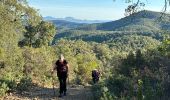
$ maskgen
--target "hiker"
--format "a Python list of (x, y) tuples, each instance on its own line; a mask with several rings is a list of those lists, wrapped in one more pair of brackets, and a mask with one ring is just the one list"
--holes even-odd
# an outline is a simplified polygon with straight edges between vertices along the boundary
[(92, 77), (93, 83), (97, 83), (99, 80), (100, 74), (99, 70), (95, 69), (93, 70), (92, 71)]
[(68, 68), (69, 66), (67, 61), (65, 60), (63, 55), (60, 55), (59, 60), (58, 59), (55, 63), (54, 69), (53, 67), (52, 73), (54, 70), (57, 70), (57, 74), (60, 84), (59, 97), (62, 97), (63, 95), (66, 96), (67, 87), (66, 86), (66, 82), (68, 75)]

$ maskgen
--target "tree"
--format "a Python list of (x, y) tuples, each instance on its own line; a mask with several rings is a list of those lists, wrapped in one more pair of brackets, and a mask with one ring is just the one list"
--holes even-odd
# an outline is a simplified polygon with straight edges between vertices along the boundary
[(39, 45), (43, 44), (41, 45), (50, 45), (56, 32), (56, 28), (55, 27), (52, 23), (43, 21), (41, 21), (41, 22), (37, 27), (38, 33), (37, 31), (38, 36), (38, 40), (42, 40), (42, 43)]
[[(142, 7), (144, 7), (147, 1), (148, 0), (135, 0), (137, 1), (131, 0), (125, 0), (126, 3), (133, 3), (129, 5), (125, 10), (125, 15), (128, 16), (134, 13), (139, 11)], [(163, 13), (167, 11), (168, 6), (170, 6), (170, 0), (164, 0)], [(115, 1), (117, 0), (112, 0)], [(135, 3), (134, 4), (134, 2), (135, 2)]]
[(35, 42), (33, 41), (35, 38), (35, 34), (36, 36), (37, 31), (36, 27), (29, 25), (25, 27), (26, 31), (24, 34), (25, 40), (24, 38), (25, 41), (22, 40), (23, 43), (24, 41), (24, 45), (29, 45), (27, 46), (32, 47), (32, 44)]
[(168, 34), (167, 37), (162, 41), (162, 45), (158, 48), (160, 52), (169, 57), (170, 55), (170, 39)]
[[(125, 9), (125, 15), (128, 16), (136, 12), (142, 8), (140, 7), (144, 7), (145, 5), (145, 3), (144, 3), (139, 0), (137, 0), (137, 2), (130, 5)], [(128, 0), (128, 2), (133, 2), (130, 0)]]
[(131, 50), (127, 57), (127, 61), (126, 61), (128, 66), (130, 66), (134, 67), (135, 63), (135, 56), (133, 52)]
[(26, 32), (24, 34), (24, 39), (20, 41), (18, 42), (20, 43), (18, 43), (20, 47), (26, 46), (33, 47), (41, 47), (43, 45), (50, 45), (53, 38), (56, 32), (56, 28), (55, 27), (52, 23), (43, 21), (41, 21), (38, 25), (34, 26), (33, 25), (29, 25), (25, 26)]
[[(16, 88), (16, 81), (21, 81), (19, 80), (23, 77), (22, 68), (23, 70), (24, 60), (22, 54), (22, 48), (21, 50), (18, 46), (18, 42), (20, 38), (21, 39), (23, 34), (25, 31), (25, 26), (31, 25), (32, 26), (36, 26), (39, 22), (41, 19), (41, 18), (36, 10), (28, 6), (26, 0), (0, 0), (0, 44), (0, 74), (1, 72), (0, 79), (0, 90), (4, 90), (5, 93), (8, 90), (14, 89), (15, 86)], [(5, 89), (1, 87), (4, 83), (5, 84), (5, 88), (9, 88), (10, 89)], [(1, 96), (1, 92), (0, 94)]]
[(139, 48), (136, 52), (136, 67), (140, 69), (142, 66), (143, 68), (144, 60), (144, 59), (140, 49)]

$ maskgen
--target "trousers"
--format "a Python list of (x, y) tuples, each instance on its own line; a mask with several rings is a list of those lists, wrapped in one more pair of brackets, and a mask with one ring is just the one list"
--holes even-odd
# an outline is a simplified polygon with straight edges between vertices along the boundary
[(67, 90), (66, 85), (66, 81), (67, 77), (59, 77), (60, 87), (59, 93), (62, 94), (62, 93), (66, 93)]

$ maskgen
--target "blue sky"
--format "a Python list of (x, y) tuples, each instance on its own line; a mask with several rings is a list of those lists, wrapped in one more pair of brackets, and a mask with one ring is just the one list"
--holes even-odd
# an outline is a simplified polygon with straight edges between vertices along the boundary
[[(28, 0), (29, 5), (37, 9), (39, 9), (40, 14), (44, 17), (45, 16), (52, 16), (58, 18), (70, 17), (74, 17), (79, 19), (98, 20), (115, 20), (124, 17), (124, 10), (129, 4), (124, 2), (127, 0), (116, 0), (114, 3), (113, 0)], [(163, 7), (164, 3), (164, 0), (143, 0), (146, 4), (146, 5), (145, 9), (150, 10), (157, 11), (161, 11)]]

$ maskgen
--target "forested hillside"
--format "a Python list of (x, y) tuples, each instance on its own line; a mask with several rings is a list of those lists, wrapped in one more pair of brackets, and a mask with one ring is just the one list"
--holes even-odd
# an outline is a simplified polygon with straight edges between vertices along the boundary
[(56, 26), (58, 31), (60, 32), (61, 31), (72, 29), (85, 25), (85, 23), (79, 23), (71, 22), (63, 20), (47, 20), (52, 23)]
[[(64, 30), (57, 32), (57, 28), (52, 23), (44, 21), (39, 13), (33, 8), (29, 6), (25, 0), (1, 0), (0, 3), (0, 71), (0, 98), (4, 98), (12, 93), (21, 95), (27, 92), (24, 91), (30, 91), (33, 87), (48, 88), (52, 87), (52, 81), (58, 82), (56, 75), (52, 75), (51, 72), (55, 62), (58, 58), (60, 54), (64, 55), (70, 65), (69, 70), (69, 78), (70, 84), (89, 86), (90, 83), (92, 86), (93, 99), (110, 100), (118, 99), (127, 100), (135, 99), (140, 100), (146, 100), (159, 99), (168, 100), (170, 91), (170, 46), (169, 31), (170, 19), (169, 15), (166, 15), (159, 20), (160, 12), (142, 11), (116, 21), (104, 23), (79, 26), (77, 23), (74, 29), (74, 25), (65, 24), (66, 26)], [(95, 84), (92, 83), (91, 72), (95, 68), (99, 69), (101, 73), (101, 77), (99, 83)], [(71, 27), (70, 30), (67, 26)]]
[[(58, 32), (55, 36), (53, 41), (53, 45), (57, 45), (61, 44), (61, 41), (69, 41), (63, 44), (72, 44), (76, 45), (80, 41), (85, 43), (90, 46), (86, 47), (85, 44), (80, 45), (81, 48), (75, 49), (82, 53), (79, 54), (85, 53), (86, 54), (91, 51), (100, 62), (98, 65), (100, 70), (102, 71), (102, 81), (98, 84), (93, 87), (95, 99), (100, 99), (104, 100), (109, 99), (109, 100), (118, 99), (141, 99), (139, 100), (146, 99), (153, 99), (154, 97), (158, 97), (158, 99), (169, 99), (168, 93), (169, 83), (163, 79), (169, 75), (168, 67), (170, 64), (168, 55), (169, 49), (169, 37), (168, 39), (169, 34), (170, 16), (168, 15), (163, 15), (159, 12), (145, 11), (141, 11), (116, 21), (98, 24), (94, 24), (81, 26), (71, 30), (66, 30), (62, 32)], [(88, 51), (83, 51), (88, 49), (86, 48), (92, 48)], [(82, 50), (80, 49), (85, 47), (86, 49)], [(70, 42), (74, 40), (74, 43)], [(90, 66), (86, 66), (87, 69)], [(72, 52), (75, 50), (71, 50)], [(167, 73), (166, 75), (163, 73)], [(74, 47), (73, 46), (68, 47)]]
[(98, 24), (94, 24), (88, 25), (78, 28), (79, 29), (85, 30), (89, 29), (96, 30), (115, 31), (130, 31), (134, 32), (132, 31), (149, 32), (155, 32), (159, 31), (163, 29), (165, 29), (169, 30), (169, 23), (170, 15), (168, 14), (163, 14), (163, 17), (161, 12), (156, 12), (145, 10), (141, 11), (140, 11), (136, 13), (134, 13), (131, 15), (115, 21), (109, 22)]

